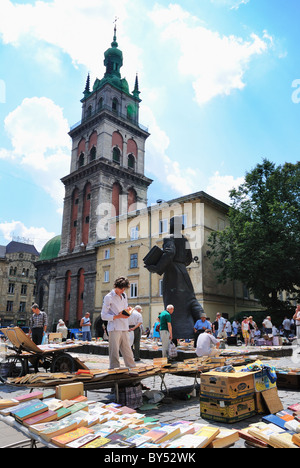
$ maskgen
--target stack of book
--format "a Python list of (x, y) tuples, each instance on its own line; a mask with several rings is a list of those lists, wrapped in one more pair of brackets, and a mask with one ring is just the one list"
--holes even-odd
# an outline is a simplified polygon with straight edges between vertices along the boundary
[[(55, 396), (49, 394), (47, 398), (40, 399), (34, 398), (30, 400), (24, 396), (23, 402), (7, 402), (10, 406), (2, 409), (5, 415), (13, 416), (18, 423), (27, 427), (30, 434), (37, 436), (47, 444), (61, 448), (145, 448), (153, 447), (158, 448), (178, 447), (183, 448), (196, 447), (201, 448), (210, 447), (221, 447), (231, 445), (237, 440), (235, 431), (222, 432), (220, 428), (188, 421), (175, 421), (171, 424), (160, 424), (157, 418), (151, 418), (128, 407), (114, 403), (108, 404), (99, 402), (89, 401), (81, 397), (75, 397), (69, 400), (61, 400)], [(64, 410), (67, 414), (61, 414)]]
[(239, 431), (240, 437), (245, 440), (251, 445), (266, 448), (270, 447), (277, 448), (299, 448), (300, 444), (300, 423), (298, 419), (299, 404), (289, 406), (286, 410), (282, 410), (274, 414), (270, 414), (262, 417), (262, 421), (251, 425)]

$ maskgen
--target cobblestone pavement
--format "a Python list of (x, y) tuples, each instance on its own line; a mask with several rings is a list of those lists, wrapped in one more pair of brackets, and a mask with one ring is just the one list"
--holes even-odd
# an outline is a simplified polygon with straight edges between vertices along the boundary
[[(185, 420), (222, 427), (238, 429), (246, 427), (250, 424), (261, 420), (262, 415), (256, 415), (231, 425), (206, 420), (200, 417), (199, 393), (200, 383), (199, 378), (195, 385), (196, 392), (196, 396), (187, 396), (193, 391), (195, 380), (193, 377), (183, 377), (170, 374), (166, 374), (164, 387), (161, 378), (157, 375), (143, 380), (143, 384), (153, 390), (164, 391), (165, 397), (157, 407), (145, 412), (148, 416), (158, 417), (160, 422), (167, 423), (173, 422), (176, 420)], [(1, 422), (0, 423), (0, 448), (1, 448), (27, 439), (23, 434)], [(278, 367), (300, 367), (298, 360), (297, 348), (295, 347), (293, 356), (274, 359), (266, 361), (269, 364)], [(300, 394), (298, 390), (286, 390), (278, 389), (278, 394), (284, 408), (292, 404), (300, 402)], [(80, 355), (80, 359), (86, 359), (85, 363), (91, 368), (107, 368), (108, 364), (108, 356)], [(90, 400), (96, 400), (106, 402), (114, 401), (115, 397), (110, 388), (109, 389), (88, 391), (87, 395)], [(24, 389), (6, 385), (0, 383), (0, 398), (10, 398), (17, 394), (24, 393)], [(247, 448), (247, 444), (241, 439), (232, 446), (232, 448)], [(141, 363), (152, 363), (152, 361), (143, 359)]]

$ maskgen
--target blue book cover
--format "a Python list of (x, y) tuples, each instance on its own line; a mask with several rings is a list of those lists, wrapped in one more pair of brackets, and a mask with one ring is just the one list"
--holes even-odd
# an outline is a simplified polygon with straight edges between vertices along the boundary
[(23, 420), (46, 411), (48, 411), (48, 406), (44, 403), (40, 401), (39, 402), (32, 405), (24, 408), (14, 413), (14, 415), (15, 419), (19, 421), (23, 421)]
[(262, 417), (262, 421), (266, 423), (272, 423), (285, 430), (285, 425), (286, 421), (275, 415), (271, 414), (270, 415), (264, 416)]

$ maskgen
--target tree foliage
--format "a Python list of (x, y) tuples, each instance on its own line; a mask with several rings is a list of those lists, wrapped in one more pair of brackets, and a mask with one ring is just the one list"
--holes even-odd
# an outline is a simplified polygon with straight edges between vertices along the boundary
[(229, 225), (223, 231), (213, 232), (209, 239), (210, 254), (219, 282), (225, 282), (229, 280), (240, 280), (260, 301), (268, 309), (279, 309), (286, 305), (278, 300), (278, 293), (285, 291), (291, 294), (299, 293), (300, 283), (300, 163), (295, 164), (287, 163), (277, 167), (271, 162), (267, 160), (263, 160), (262, 164), (258, 164), (252, 171), (246, 174), (244, 183), (237, 189), (230, 191), (230, 197), (232, 201), (229, 211)]

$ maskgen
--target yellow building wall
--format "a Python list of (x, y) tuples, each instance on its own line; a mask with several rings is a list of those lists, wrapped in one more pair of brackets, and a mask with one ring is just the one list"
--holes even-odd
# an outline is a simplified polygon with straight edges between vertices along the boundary
[[(130, 214), (121, 216), (113, 220), (116, 224), (114, 228), (116, 235), (114, 239), (98, 242), (96, 291), (95, 296), (95, 318), (100, 314), (104, 296), (112, 289), (115, 279), (120, 276), (124, 276), (128, 278), (131, 284), (137, 284), (137, 297), (131, 297), (130, 290), (127, 292), (129, 305), (134, 306), (138, 304), (142, 306), (144, 327), (152, 327), (159, 314), (164, 308), (163, 299), (160, 293), (160, 283), (162, 276), (151, 274), (143, 267), (143, 259), (153, 245), (162, 246), (164, 237), (168, 234), (170, 218), (175, 215), (184, 215), (185, 225), (184, 235), (189, 239), (190, 244), (195, 260), (188, 268), (197, 298), (207, 314), (213, 321), (217, 312), (225, 313), (231, 316), (241, 310), (255, 310), (258, 305), (253, 301), (245, 301), (242, 296), (244, 291), (240, 284), (230, 282), (226, 285), (218, 284), (211, 262), (207, 256), (208, 247), (207, 240), (212, 231), (224, 229), (227, 222), (226, 215), (226, 210), (223, 205), (218, 204), (217, 199), (213, 204), (210, 200), (193, 197), (183, 197), (172, 203), (164, 203)], [(136, 268), (130, 265), (131, 255), (137, 255), (138, 262)], [(136, 226), (138, 230), (138, 238), (133, 238)], [(110, 257), (106, 258), (105, 252), (110, 249)]]

